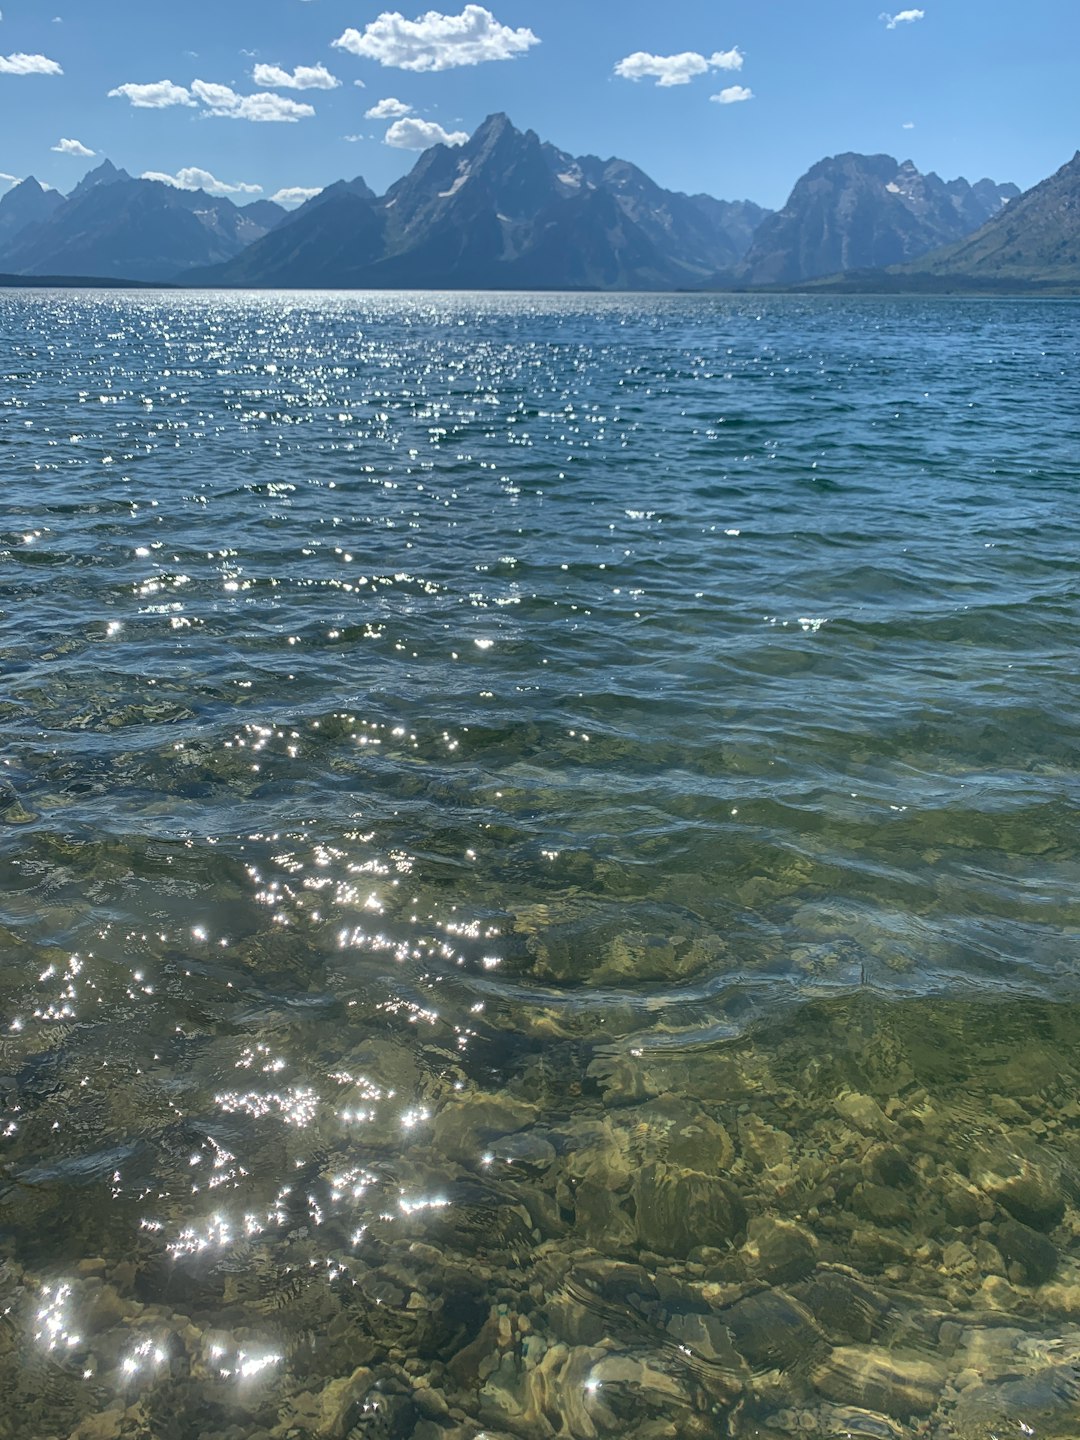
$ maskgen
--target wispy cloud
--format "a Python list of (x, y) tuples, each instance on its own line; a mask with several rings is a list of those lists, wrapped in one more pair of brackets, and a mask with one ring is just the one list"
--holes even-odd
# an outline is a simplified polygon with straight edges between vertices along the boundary
[(620, 77), (636, 81), (645, 78), (655, 78), (658, 86), (663, 88), (687, 84), (695, 78), (712, 70), (740, 71), (746, 58), (737, 46), (728, 51), (716, 52), (708, 56), (695, 52), (683, 52), (674, 55), (662, 56), (640, 51), (626, 56), (615, 65), (614, 73)]
[(62, 138), (51, 149), (58, 153), (83, 158), (90, 158), (95, 155), (95, 151), (87, 147), (76, 139)]
[(310, 89), (320, 89), (327, 90), (337, 88), (342, 83), (320, 63), (313, 66), (297, 66), (291, 73), (278, 66), (260, 63), (255, 66), (253, 72), (253, 79), (256, 85), (273, 88)]
[(436, 144), (443, 144), (454, 147), (464, 145), (469, 139), (467, 132), (448, 132), (439, 124), (412, 117), (399, 119), (387, 130), (384, 141), (388, 146), (409, 150), (424, 150)]
[(197, 79), (191, 85), (192, 93), (214, 116), (256, 122), (294, 123), (304, 118), (310, 118), (316, 113), (313, 107), (267, 91), (245, 96), (239, 94), (227, 86)]
[(228, 86), (196, 79), (189, 88), (164, 80), (147, 84), (125, 83), (108, 92), (109, 97), (127, 98), (134, 108), (165, 108), (173, 106), (204, 107), (209, 115), (258, 122), (282, 122), (291, 123), (314, 116), (316, 112), (312, 106), (269, 92), (241, 95)]
[(29, 54), (18, 52), (6, 56), (0, 55), (0, 74), (15, 75), (63, 75), (62, 67), (55, 61), (40, 54)]
[(313, 188), (296, 186), (279, 189), (271, 198), (274, 202), (283, 205), (298, 205), (322, 192), (317, 186)]
[(186, 87), (175, 84), (169, 79), (147, 83), (128, 82), (116, 87), (108, 92), (108, 98), (127, 98), (134, 108), (164, 108), (180, 105), (193, 107), (196, 103)]
[(878, 18), (886, 23), (886, 28), (890, 30), (896, 29), (901, 24), (913, 23), (925, 19), (925, 10), (912, 8), (892, 14), (884, 11)]
[(242, 182), (232, 183), (219, 180), (210, 172), (199, 167), (183, 167), (174, 176), (168, 173), (147, 171), (140, 177), (145, 180), (156, 180), (182, 190), (193, 191), (202, 190), (211, 195), (225, 196), (237, 194), (252, 195), (262, 193), (262, 186)]
[(724, 105), (729, 105), (748, 101), (754, 98), (753, 90), (740, 84), (723, 89), (717, 94), (710, 97), (711, 101)]
[(332, 44), (358, 57), (373, 59), (383, 66), (421, 72), (437, 71), (495, 61), (510, 60), (541, 42), (530, 28), (514, 29), (498, 22), (491, 12), (478, 4), (466, 4), (460, 15), (448, 15), (432, 10), (410, 22), (400, 12), (383, 12), (362, 31), (350, 27)]

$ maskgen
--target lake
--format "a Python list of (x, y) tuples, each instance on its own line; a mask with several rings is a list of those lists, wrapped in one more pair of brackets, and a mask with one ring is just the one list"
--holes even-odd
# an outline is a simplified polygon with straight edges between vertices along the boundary
[(0, 291), (0, 1385), (3, 1439), (328, 1440), (680, 1440), (684, 1437), (1075, 1437), (1080, 1378), (1080, 595), (1079, 306), (1068, 301)]

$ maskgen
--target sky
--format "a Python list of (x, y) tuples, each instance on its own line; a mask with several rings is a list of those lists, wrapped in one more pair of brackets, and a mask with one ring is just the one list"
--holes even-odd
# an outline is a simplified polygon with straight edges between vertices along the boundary
[(361, 176), (379, 193), (412, 166), (420, 149), (438, 139), (458, 143), (490, 113), (500, 111), (565, 150), (631, 159), (665, 187), (780, 207), (800, 174), (822, 157), (846, 151), (885, 152), (942, 175), (1034, 184), (1070, 159), (1080, 142), (1080, 0), (921, 0), (919, 7), (865, 0), (505, 0), (394, 8), (348, 0), (0, 0), (0, 193), (27, 174), (66, 192), (104, 156), (125, 169), (229, 194), (239, 203), (276, 196), (294, 203), (336, 179)]

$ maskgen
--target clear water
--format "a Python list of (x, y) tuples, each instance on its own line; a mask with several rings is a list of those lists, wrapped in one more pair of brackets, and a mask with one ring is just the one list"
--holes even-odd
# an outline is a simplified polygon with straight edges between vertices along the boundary
[(105, 295), (0, 293), (0, 1324), (0, 1437), (498, 1438), (1075, 1435), (1080, 1379), (1080, 1060), (1078, 916), (1079, 309), (1069, 302), (321, 295)]

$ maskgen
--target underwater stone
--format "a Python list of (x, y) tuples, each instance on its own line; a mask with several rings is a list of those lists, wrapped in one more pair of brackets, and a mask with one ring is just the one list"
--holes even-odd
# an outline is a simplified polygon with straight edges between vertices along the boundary
[(1058, 1266), (1059, 1258), (1057, 1249), (1045, 1235), (1015, 1220), (1008, 1220), (999, 1225), (996, 1232), (997, 1246), (1006, 1262), (1020, 1266), (1027, 1283), (1035, 1285), (1043, 1284), (1052, 1279)]
[(855, 1092), (845, 1092), (836, 1098), (834, 1105), (838, 1114), (865, 1134), (883, 1137), (893, 1134), (896, 1130), (896, 1124), (886, 1116), (878, 1102), (868, 1095)]
[(85, 1418), (71, 1434), (70, 1440), (118, 1440), (122, 1433), (126, 1414), (125, 1409), (121, 1404), (95, 1415)]
[(450, 1102), (436, 1116), (432, 1132), (435, 1146), (449, 1158), (464, 1164), (476, 1164), (494, 1140), (517, 1133), (534, 1122), (538, 1113), (534, 1106), (503, 1096), (479, 1094)]
[(1061, 1222), (1066, 1207), (1057, 1165), (1049, 1154), (1036, 1146), (1025, 1147), (1024, 1152), (1003, 1143), (981, 1147), (972, 1157), (969, 1177), (977, 1187), (995, 1200), (1015, 1219), (1036, 1230), (1047, 1232)]
[(900, 1424), (886, 1415), (853, 1407), (825, 1407), (822, 1418), (827, 1433), (841, 1437), (845, 1440), (905, 1440), (906, 1432)]
[(814, 1268), (817, 1256), (817, 1242), (813, 1235), (800, 1225), (771, 1216), (760, 1216), (750, 1220), (747, 1229), (748, 1239), (741, 1252), (749, 1272), (773, 1283), (784, 1284), (802, 1279)]
[(665, 1094), (619, 1118), (634, 1127), (631, 1136), (632, 1143), (648, 1157), (662, 1159), (673, 1165), (680, 1165), (711, 1174), (726, 1173), (734, 1159), (734, 1146), (725, 1127), (697, 1107), (674, 1095)]
[(534, 1172), (539, 1172), (548, 1168), (556, 1159), (555, 1147), (544, 1136), (531, 1132), (502, 1136), (491, 1144), (490, 1151), (496, 1161), (515, 1166)]
[(672, 1315), (668, 1322), (666, 1329), (679, 1344), (687, 1347), (695, 1355), (715, 1364), (720, 1364), (734, 1372), (743, 1369), (743, 1363), (733, 1344), (730, 1331), (718, 1316), (693, 1313)]
[(842, 1272), (822, 1270), (808, 1283), (795, 1289), (794, 1294), (809, 1310), (831, 1339), (861, 1342), (868, 1342), (882, 1331), (889, 1308), (889, 1301), (862, 1282)]
[(944, 1385), (945, 1373), (944, 1368), (923, 1359), (903, 1357), (883, 1350), (858, 1347), (839, 1347), (811, 1373), (812, 1384), (829, 1399), (878, 1411), (905, 1420), (917, 1415), (927, 1415), (933, 1410)]
[(342, 1440), (348, 1432), (355, 1417), (355, 1411), (371, 1388), (373, 1376), (371, 1370), (361, 1367), (354, 1370), (351, 1375), (330, 1382), (319, 1394), (318, 1434), (330, 1440)]
[(736, 1190), (724, 1180), (697, 1172), (655, 1163), (643, 1167), (636, 1176), (633, 1191), (636, 1208), (637, 1235), (642, 1245), (661, 1254), (684, 1258), (698, 1246), (723, 1247), (732, 1243), (745, 1229), (746, 1210)]
[(789, 1164), (794, 1144), (789, 1135), (767, 1124), (757, 1116), (751, 1113), (740, 1118), (738, 1128), (744, 1156), (757, 1168), (772, 1169)]
[(942, 1254), (942, 1264), (944, 1269), (951, 1272), (964, 1275), (974, 1274), (978, 1267), (975, 1256), (969, 1248), (961, 1241), (953, 1241), (944, 1247)]
[(909, 1224), (912, 1217), (911, 1201), (901, 1193), (886, 1186), (869, 1183), (862, 1183), (856, 1187), (852, 1200), (852, 1209), (863, 1218), (879, 1223), (895, 1226)]
[(740, 1300), (721, 1313), (721, 1317), (731, 1332), (736, 1349), (758, 1370), (781, 1371), (804, 1365), (827, 1349), (827, 1344), (813, 1317), (805, 1307), (781, 1290), (765, 1290)]

